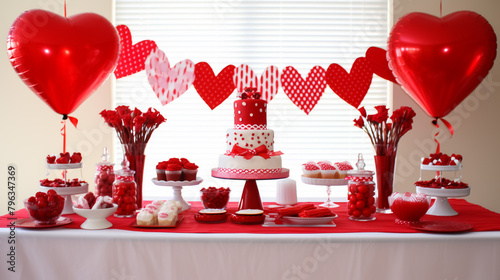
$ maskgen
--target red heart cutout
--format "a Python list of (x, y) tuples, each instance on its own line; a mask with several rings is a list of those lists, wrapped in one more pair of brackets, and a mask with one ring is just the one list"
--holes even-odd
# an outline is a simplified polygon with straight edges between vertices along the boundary
[(40, 10), (30, 10), (20, 15), (13, 24), (10, 30), (7, 42), (9, 58), (14, 69), (27, 86), (56, 112), (60, 114), (70, 114), (103, 83), (114, 70), (119, 56), (119, 36), (114, 26), (105, 18), (99, 15), (91, 13), (79, 14), (66, 18), (51, 12)]
[(213, 110), (223, 102), (231, 95), (235, 88), (233, 78), (235, 66), (231, 65), (226, 66), (216, 77), (210, 65), (205, 62), (200, 62), (195, 65), (195, 78), (193, 85), (200, 96), (211, 109)]
[(114, 72), (116, 79), (131, 75), (141, 71), (145, 69), (145, 61), (149, 54), (157, 48), (155, 41), (149, 40), (144, 40), (132, 45), (132, 38), (131, 33), (129, 29), (126, 25), (119, 25), (116, 27), (119, 33), (121, 49), (120, 52), (120, 57), (116, 68)]
[(326, 87), (325, 75), (325, 71), (322, 67), (318, 66), (313, 67), (308, 74), (305, 81), (294, 67), (288, 66), (283, 71), (280, 78), (281, 80), (282, 87), (285, 93), (293, 103), (307, 114), (313, 109), (321, 97)]
[(348, 72), (338, 64), (331, 64), (326, 71), (326, 81), (329, 86), (338, 96), (349, 104), (356, 108), (358, 108), (365, 96), (371, 84), (373, 73), (370, 64), (367, 59), (363, 57), (359, 57), (354, 62), (350, 73), (346, 73)]
[(371, 47), (367, 49), (365, 55), (366, 59), (370, 62), (373, 72), (380, 77), (384, 79), (392, 82), (398, 84), (389, 66), (387, 55), (387, 51), (381, 48), (375, 47)]
[(477, 13), (469, 11), (459, 11), (440, 18), (424, 13), (411, 13), (401, 18), (395, 25), (388, 40), (388, 49), (389, 65), (397, 79), (405, 90), (431, 117), (440, 118), (446, 116), (470, 94), (481, 82), (492, 67), (496, 56), (497, 40), (494, 32), (487, 20)]

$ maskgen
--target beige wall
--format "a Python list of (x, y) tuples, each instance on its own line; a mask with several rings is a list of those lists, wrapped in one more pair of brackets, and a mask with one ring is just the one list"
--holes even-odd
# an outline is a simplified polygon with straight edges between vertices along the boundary
[[(22, 199), (28, 197), (37, 191), (39, 179), (45, 177), (44, 159), (47, 154), (58, 153), (62, 148), (62, 138), (59, 134), (60, 125), (60, 116), (54, 112), (29, 90), (17, 76), (12, 68), (4, 51), (0, 58), (0, 75), (2, 83), (0, 117), (2, 128), (0, 139), (0, 185), (0, 214), (7, 214), (7, 165), (14, 164), (18, 170), (17, 195), (17, 207), (21, 208)], [(468, 97), (462, 105), (449, 115), (449, 120), (454, 122), (456, 133), (454, 137), (443, 139), (443, 151), (449, 153), (461, 153), (464, 157), (463, 180), (471, 185), (472, 189), (471, 195), (466, 199), (479, 204), (500, 213), (500, 191), (495, 174), (498, 168), (497, 160), (500, 156), (500, 125), (500, 115), (496, 113), (500, 108), (500, 67), (498, 60), (487, 78), (477, 90)], [(71, 115), (80, 119), (79, 128), (68, 127), (68, 151), (84, 151), (86, 166), (82, 177), (89, 181), (93, 180), (94, 164), (99, 161), (102, 148), (111, 145), (111, 135), (109, 130), (104, 130), (98, 113), (104, 108), (110, 108), (112, 103), (112, 83), (108, 81)], [(413, 130), (401, 142), (398, 158), (396, 191), (414, 191), (413, 183), (419, 178), (419, 156), (426, 155), (435, 149), (432, 139), (434, 133), (430, 118), (398, 87), (394, 87), (394, 107), (409, 105), (416, 109), (417, 116)], [(23, 11), (36, 8), (44, 9), (63, 14), (62, 0), (45, 1), (35, 0), (22, 0), (18, 1), (0, 1), (0, 38), (6, 39), (9, 28), (13, 22)], [(479, 13), (489, 20), (496, 32), (500, 35), (500, 19), (496, 16), (500, 8), (500, 0), (479, 0), (475, 1), (461, 0), (443, 0), (443, 14), (459, 10), (471, 10)], [(418, 11), (439, 15), (439, 0), (424, 0), (418, 1), (404, 0), (394, 2), (394, 15), (395, 19), (409, 12)], [(68, 1), (68, 15), (84, 12), (94, 12), (111, 19), (112, 13), (112, 1), (89, 0), (85, 1)]]

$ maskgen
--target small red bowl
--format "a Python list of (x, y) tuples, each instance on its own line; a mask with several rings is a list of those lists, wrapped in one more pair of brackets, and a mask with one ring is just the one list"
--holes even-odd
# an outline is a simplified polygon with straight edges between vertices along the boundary
[(389, 203), (390, 203), (392, 212), (397, 216), (396, 223), (401, 224), (409, 224), (418, 223), (423, 216), (425, 215), (429, 208), (429, 201), (425, 194), (410, 193), (408, 192), (402, 193), (394, 192), (389, 198)]

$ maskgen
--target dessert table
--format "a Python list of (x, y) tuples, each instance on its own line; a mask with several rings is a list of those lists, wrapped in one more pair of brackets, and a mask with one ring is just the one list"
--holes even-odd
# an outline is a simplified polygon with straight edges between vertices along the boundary
[[(376, 214), (377, 220), (370, 222), (357, 222), (348, 220), (344, 202), (335, 211), (339, 216), (334, 220), (337, 227), (264, 227), (260, 225), (237, 225), (230, 222), (219, 224), (201, 224), (194, 221), (193, 214), (202, 207), (199, 202), (193, 202), (190, 210), (183, 212), (184, 218), (177, 228), (163, 229), (146, 229), (130, 227), (133, 219), (108, 218), (113, 224), (113, 228), (102, 230), (83, 230), (78, 228), (84, 219), (74, 214), (64, 216), (73, 218), (73, 223), (64, 226), (42, 229), (8, 228), (8, 219), (27, 217), (25, 210), (18, 210), (15, 217), (7, 216), (0, 217), (0, 244), (1, 252), (0, 279), (214, 279), (441, 279), (500, 279), (500, 215), (460, 199), (450, 199), (450, 205), (461, 214), (453, 217), (424, 216), (424, 220), (466, 222), (473, 226), (472, 230), (458, 233), (429, 233), (393, 223), (395, 216), (391, 214)], [(15, 272), (9, 271), (9, 243), (10, 239), (15, 239)], [(238, 208), (233, 201), (228, 208), (228, 213)]]

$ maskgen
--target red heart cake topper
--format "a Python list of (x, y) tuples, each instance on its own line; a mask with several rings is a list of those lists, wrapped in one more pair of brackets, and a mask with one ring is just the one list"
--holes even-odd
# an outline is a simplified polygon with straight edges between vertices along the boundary
[(370, 64), (367, 59), (363, 57), (359, 57), (355, 61), (352, 66), (350, 73), (346, 73), (348, 72), (338, 64), (331, 64), (326, 71), (326, 82), (335, 93), (342, 99), (357, 109), (363, 100), (369, 89), (373, 75), (373, 73)]
[(387, 55), (387, 51), (381, 48), (375, 47), (371, 47), (367, 49), (365, 55), (366, 59), (371, 63), (371, 67), (374, 73), (375, 74), (384, 79), (392, 82), (398, 84), (389, 66)]
[(226, 66), (216, 77), (213, 71), (209, 64), (205, 62), (200, 62), (195, 65), (195, 78), (193, 85), (200, 96), (211, 109), (213, 110), (229, 97), (235, 88), (233, 81), (235, 66), (231, 65)]
[(262, 94), (261, 99), (265, 100), (269, 103), (277, 93), (279, 88), (279, 71), (278, 67), (274, 66), (270, 66), (265, 69), (260, 78), (256, 75), (252, 69), (247, 65), (242, 64), (235, 69), (234, 77), (234, 83), (238, 92), (243, 92), (247, 87), (257, 88), (260, 93)]
[(131, 33), (129, 29), (126, 25), (119, 25), (115, 28), (119, 31), (121, 49), (120, 50), (120, 57), (116, 68), (114, 72), (116, 79), (131, 75), (141, 71), (145, 69), (145, 61), (148, 56), (151, 52), (157, 48), (157, 46), (155, 42), (151, 40), (144, 40), (132, 45), (132, 38)]
[(68, 17), (63, 17), (57, 14), (43, 10), (30, 10), (20, 15), (11, 27), (7, 41), (7, 48), (10, 61), (16, 72), (27, 86), (50, 107), (59, 114), (68, 115), (78, 108), (97, 88), (101, 86), (113, 71), (119, 58), (119, 36), (114, 26), (105, 18), (99, 15), (92, 13), (79, 14)]
[(388, 49), (389, 65), (397, 79), (405, 90), (431, 117), (440, 118), (446, 116), (470, 94), (480, 83), (492, 68), (496, 53), (497, 46), (495, 33), (487, 20), (477, 13), (469, 11), (459, 11), (440, 18), (424, 13), (411, 13), (401, 18), (394, 26), (388, 40)]
[(321, 97), (326, 87), (325, 74), (325, 70), (319, 66), (314, 66), (308, 74), (306, 80), (304, 80), (295, 68), (291, 66), (287, 66), (283, 71), (281, 75), (281, 84), (285, 93), (293, 103), (307, 114), (309, 114), (315, 106)]
[(167, 57), (164, 52), (158, 48), (147, 57), (145, 64), (145, 68), (149, 83), (159, 99), (162, 105), (166, 105), (177, 98), (185, 92), (194, 81), (195, 77), (194, 72), (195, 68), (193, 62), (188, 59), (178, 62), (175, 66), (171, 68)]

